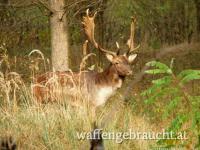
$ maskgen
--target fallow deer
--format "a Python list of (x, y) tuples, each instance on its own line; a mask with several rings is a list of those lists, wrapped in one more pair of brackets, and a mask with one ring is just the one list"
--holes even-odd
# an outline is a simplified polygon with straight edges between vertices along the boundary
[(106, 101), (114, 94), (117, 89), (121, 88), (123, 82), (126, 76), (133, 74), (131, 68), (131, 63), (136, 59), (137, 54), (130, 55), (131, 51), (132, 52), (139, 47), (134, 48), (134, 35), (135, 19), (133, 18), (131, 25), (131, 33), (130, 38), (127, 43), (129, 48), (127, 52), (123, 55), (119, 54), (119, 48), (117, 52), (109, 51), (101, 47), (95, 40), (94, 36), (94, 32), (95, 26), (94, 21), (96, 13), (92, 16), (89, 15), (89, 10), (86, 11), (86, 16), (83, 17), (83, 21), (82, 23), (84, 27), (85, 34), (86, 34), (90, 42), (99, 50), (104, 53), (110, 63), (110, 65), (102, 72), (91, 71), (77, 72), (68, 72), (70, 71), (62, 72), (49, 72), (40, 76), (36, 78), (36, 86), (33, 87), (33, 91), (38, 100), (42, 101), (45, 97), (48, 99), (53, 97), (46, 95), (52, 95), (55, 91), (52, 90), (52, 83), (48, 80), (54, 76), (56, 76), (58, 82), (62, 88), (60, 92), (62, 91), (68, 95), (75, 95), (79, 88), (81, 92), (80, 93), (84, 96), (88, 98), (91, 103), (95, 106), (99, 106), (105, 104)]

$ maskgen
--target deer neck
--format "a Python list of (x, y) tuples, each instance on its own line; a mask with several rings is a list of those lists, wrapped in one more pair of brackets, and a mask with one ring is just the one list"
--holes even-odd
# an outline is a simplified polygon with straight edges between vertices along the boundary
[(110, 64), (103, 72), (97, 74), (97, 76), (95, 80), (96, 84), (103, 87), (112, 87), (118, 89), (116, 88), (120, 88), (124, 79), (124, 77), (119, 76), (119, 75), (114, 65)]

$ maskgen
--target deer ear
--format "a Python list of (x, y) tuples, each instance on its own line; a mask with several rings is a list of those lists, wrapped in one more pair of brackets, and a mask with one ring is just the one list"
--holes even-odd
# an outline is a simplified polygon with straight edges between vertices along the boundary
[(113, 55), (106, 53), (106, 56), (109, 61), (112, 62), (114, 57)]
[(128, 59), (129, 63), (132, 63), (135, 59), (137, 56), (137, 54), (133, 54), (129, 56)]

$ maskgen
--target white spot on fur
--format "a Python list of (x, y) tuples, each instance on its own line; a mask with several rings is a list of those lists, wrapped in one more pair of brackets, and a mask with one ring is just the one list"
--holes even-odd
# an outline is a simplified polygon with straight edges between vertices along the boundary
[(115, 91), (113, 88), (114, 87), (103, 87), (99, 89), (97, 93), (95, 104), (97, 106), (99, 106), (105, 104), (105, 103), (109, 97), (113, 95)]
[(95, 105), (97, 106), (104, 105), (109, 98), (113, 95), (114, 95), (116, 90), (119, 88), (121, 88), (122, 84), (123, 81), (120, 79), (118, 81), (114, 86), (102, 87), (98, 90), (96, 96), (95, 101)]
[(116, 88), (121, 88), (122, 86), (122, 80), (120, 78), (116, 86)]

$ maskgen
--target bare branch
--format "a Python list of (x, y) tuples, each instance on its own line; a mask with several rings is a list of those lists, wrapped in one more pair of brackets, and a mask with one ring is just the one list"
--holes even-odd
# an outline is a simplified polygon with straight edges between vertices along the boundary
[(27, 4), (19, 4), (21, 5), (13, 4), (0, 4), (0, 8), (3, 9), (10, 8), (8, 7), (13, 8), (21, 8), (30, 7), (35, 5), (35, 3), (31, 3)]
[(78, 4), (83, 2), (87, 2), (87, 0), (79, 0), (81, 1), (73, 2), (72, 3), (65, 6), (64, 5), (64, 9), (68, 9), (74, 7)]
[(0, 9), (3, 9), (11, 7), (12, 8), (24, 8), (28, 7), (41, 5), (46, 9), (50, 11), (52, 14), (53, 12), (54, 14), (55, 10), (51, 8), (48, 4), (41, 0), (36, 0), (32, 1), (26, 4), (0, 4)]
[(42, 4), (41, 5), (52, 13), (55, 13), (56, 10), (55, 10), (49, 6), (50, 5), (41, 0), (36, 0), (37, 5), (38, 4)]

